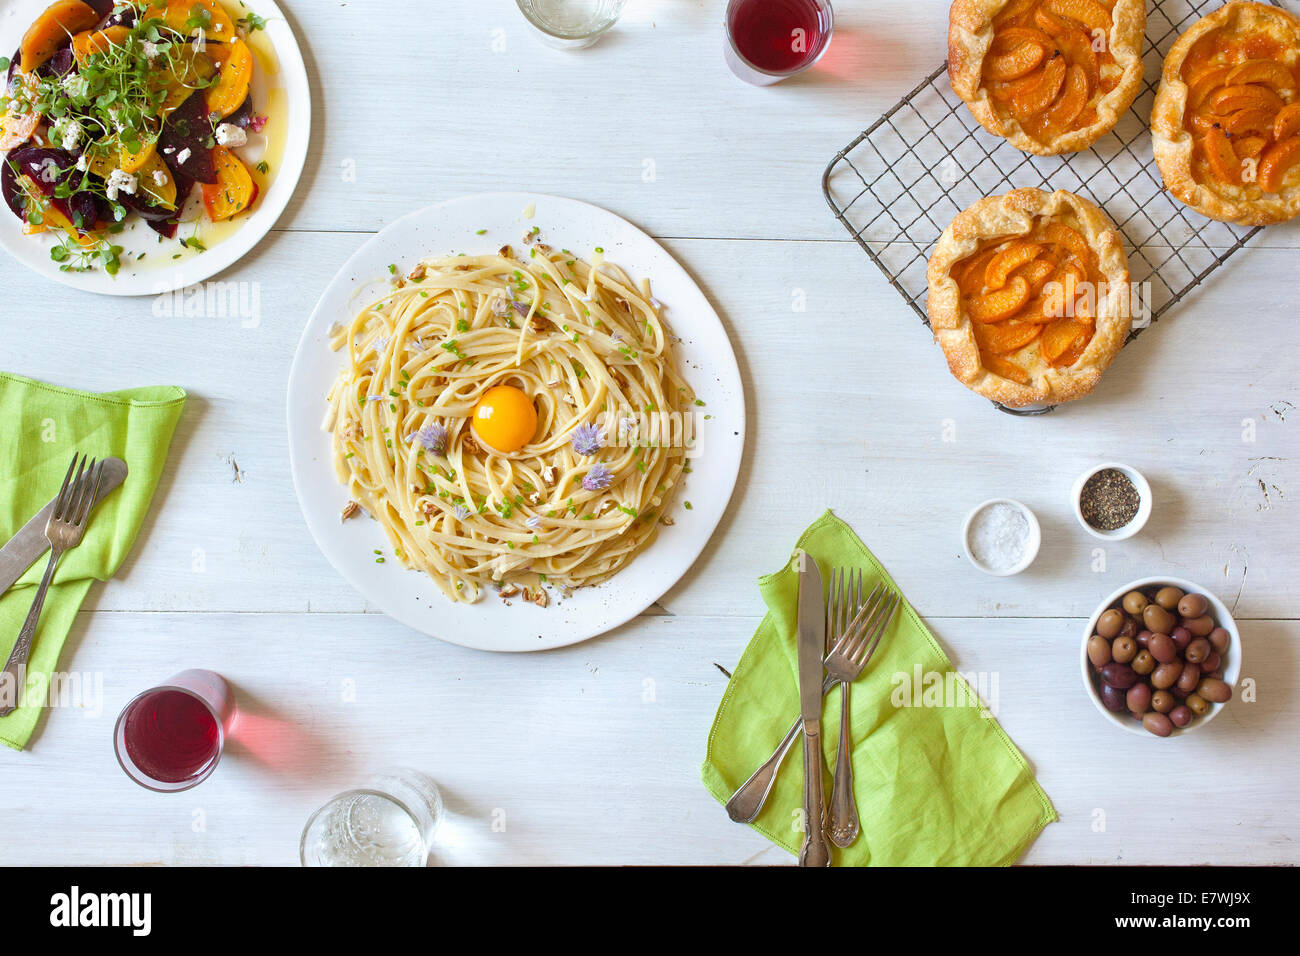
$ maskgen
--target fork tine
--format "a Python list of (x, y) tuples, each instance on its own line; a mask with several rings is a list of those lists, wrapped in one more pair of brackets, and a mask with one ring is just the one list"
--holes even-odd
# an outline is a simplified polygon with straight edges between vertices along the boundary
[(873, 655), (876, 648), (881, 640), (901, 602), (901, 595), (894, 594), (888, 607), (881, 617), (875, 629), (871, 642), (862, 655), (860, 660), (855, 660), (855, 665), (863, 668)]
[(91, 473), (87, 475), (85, 493), (79, 504), (76, 521), (77, 526), (83, 526), (87, 520), (99, 491), (104, 464), (104, 460), (99, 460), (94, 463)]
[(79, 520), (83, 506), (87, 496), (87, 490), (93, 479), (94, 470), (97, 464), (97, 459), (92, 458), (88, 460), (84, 474), (78, 473), (76, 490), (69, 509), (63, 518), (69, 523), (75, 525), (79, 524)]
[(864, 614), (860, 614), (850, 635), (852, 639), (845, 649), (845, 655), (850, 661), (854, 660), (870, 638), (880, 613), (888, 602), (891, 593), (880, 583), (873, 591), (870, 600), (863, 607)]
[(65, 516), (75, 494), (76, 488), (80, 480), (81, 470), (77, 471), (75, 481), (72, 474), (79, 464), (84, 468), (85, 457), (74, 453), (74, 457), (61, 487), (52, 516), (57, 520), (62, 520)]
[(836, 601), (835, 597), (838, 568), (832, 568), (829, 579), (825, 613), (825, 650), (828, 654), (836, 637), (834, 627)]
[(842, 630), (835, 646), (831, 651), (835, 652), (851, 647), (855, 642), (854, 637), (861, 631), (863, 619), (870, 616), (877, 601), (877, 597), (883, 586), (878, 584), (866, 602), (860, 606), (850, 622)]

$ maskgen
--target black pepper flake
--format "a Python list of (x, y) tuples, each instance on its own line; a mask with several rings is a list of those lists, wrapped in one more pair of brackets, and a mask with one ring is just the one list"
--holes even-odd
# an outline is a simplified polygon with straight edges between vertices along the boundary
[(1131, 480), (1123, 473), (1115, 469), (1104, 469), (1091, 476), (1083, 486), (1080, 496), (1080, 509), (1085, 520), (1091, 527), (1104, 531), (1116, 530), (1128, 524), (1137, 515), (1142, 498)]

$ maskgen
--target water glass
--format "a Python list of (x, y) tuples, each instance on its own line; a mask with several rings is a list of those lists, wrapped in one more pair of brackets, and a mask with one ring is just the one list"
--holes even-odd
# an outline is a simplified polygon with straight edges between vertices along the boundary
[(546, 44), (561, 49), (581, 49), (594, 44), (619, 18), (626, 0), (516, 0), (520, 10)]
[(361, 787), (340, 793), (311, 815), (304, 829), (300, 844), (300, 861), (304, 867), (406, 867), (425, 866), (443, 813), (443, 801), (436, 783), (424, 773), (407, 768), (394, 768), (376, 774)]

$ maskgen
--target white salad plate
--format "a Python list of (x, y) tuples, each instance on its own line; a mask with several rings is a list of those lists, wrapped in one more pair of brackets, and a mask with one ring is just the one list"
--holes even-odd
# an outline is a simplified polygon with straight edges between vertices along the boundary
[[(279, 67), (273, 80), (266, 76), (260, 62), (254, 74), (251, 91), (258, 109), (263, 110), (273, 89), (282, 89), (287, 117), (283, 152), (267, 190), (259, 196), (252, 212), (233, 221), (237, 228), (202, 252), (181, 245), (180, 240), (193, 234), (196, 226), (183, 220), (175, 240), (162, 240), (137, 216), (130, 216), (123, 232), (112, 237), (113, 244), (123, 246), (120, 271), (113, 277), (99, 267), (87, 272), (65, 271), (49, 256), (56, 239), (47, 234), (25, 235), (22, 222), (0, 203), (0, 247), (32, 270), (70, 287), (101, 294), (119, 296), (159, 295), (199, 284), (222, 272), (247, 254), (270, 231), (290, 201), (304, 167), (310, 138), (311, 118), (310, 90), (303, 58), (288, 20), (274, 0), (221, 0), (233, 20), (254, 13), (266, 19), (265, 36), (273, 50)], [(50, 4), (50, 0), (6, 0), (0, 6), (0, 56), (11, 57), (31, 23)], [(250, 147), (238, 151), (247, 161), (258, 162), (261, 134), (250, 134)], [(193, 198), (186, 216), (199, 214), (203, 206)]]
[[(293, 482), (307, 525), (327, 560), (371, 603), (411, 628), (459, 645), (493, 651), (531, 651), (570, 645), (604, 633), (641, 613), (686, 574), (706, 546), (725, 511), (737, 479), (745, 437), (744, 395), (737, 363), (722, 321), (689, 274), (650, 236), (623, 219), (599, 207), (571, 199), (520, 192), (465, 196), (422, 209), (394, 222), (366, 242), (330, 282), (307, 323), (291, 368), (287, 397), (288, 434)], [(654, 542), (607, 582), (553, 598), (545, 609), (521, 600), (503, 602), (489, 588), (475, 605), (450, 602), (426, 574), (401, 567), (378, 523), (362, 518), (341, 522), (340, 512), (349, 499), (334, 475), (330, 435), (321, 427), (327, 411), (326, 396), (344, 361), (328, 345), (330, 326), (348, 321), (363, 302), (390, 288), (390, 264), (405, 275), (420, 259), (435, 255), (492, 253), (505, 244), (516, 245), (534, 225), (546, 243), (588, 259), (596, 248), (635, 279), (648, 278), (671, 332), (680, 338), (676, 353), (683, 374), (701, 400), (690, 473), (675, 493), (671, 513), (676, 523), (661, 526)], [(377, 564), (376, 549), (390, 557)]]

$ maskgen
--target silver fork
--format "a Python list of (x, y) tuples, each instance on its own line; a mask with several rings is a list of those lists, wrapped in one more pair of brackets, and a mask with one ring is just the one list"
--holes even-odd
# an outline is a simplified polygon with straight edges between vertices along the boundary
[(81, 542), (91, 507), (97, 495), (103, 471), (103, 461), (74, 455), (44, 532), (50, 543), (50, 559), (30, 610), (0, 677), (0, 697), (6, 698), (0, 704), (0, 718), (17, 709), (19, 691), (47, 592), (59, 561), (65, 552), (75, 547)]
[[(838, 747), (829, 812), (828, 837), (837, 847), (846, 848), (856, 840), (860, 827), (853, 789), (850, 719), (850, 688), (871, 658), (900, 601), (898, 595), (885, 591), (883, 584), (878, 584), (864, 603), (862, 574), (859, 569), (855, 581), (841, 570), (837, 579), (832, 575), (832, 589), (838, 584), (838, 593), (832, 591), (830, 599), (834, 607), (836, 644), (825, 661), (829, 678), (839, 682), (841, 711)], [(860, 615), (868, 611), (868, 624), (861, 639), (845, 645), (846, 620)]]
[[(864, 603), (839, 637), (825, 659), (828, 668), (832, 659), (837, 661), (837, 673), (847, 673), (843, 662), (861, 660), (853, 665), (857, 668), (848, 681), (856, 680), (865, 668), (898, 602), (897, 596), (878, 588), (873, 594), (874, 602)], [(802, 731), (802, 721), (797, 718), (790, 730), (769, 759), (756, 770), (738, 789), (724, 807), (732, 821), (750, 823), (758, 816), (775, 780), (776, 775), (788, 752)], [(823, 696), (841, 679), (828, 673), (823, 685)], [(888, 614), (882, 618), (877, 613), (891, 597), (895, 600)]]

